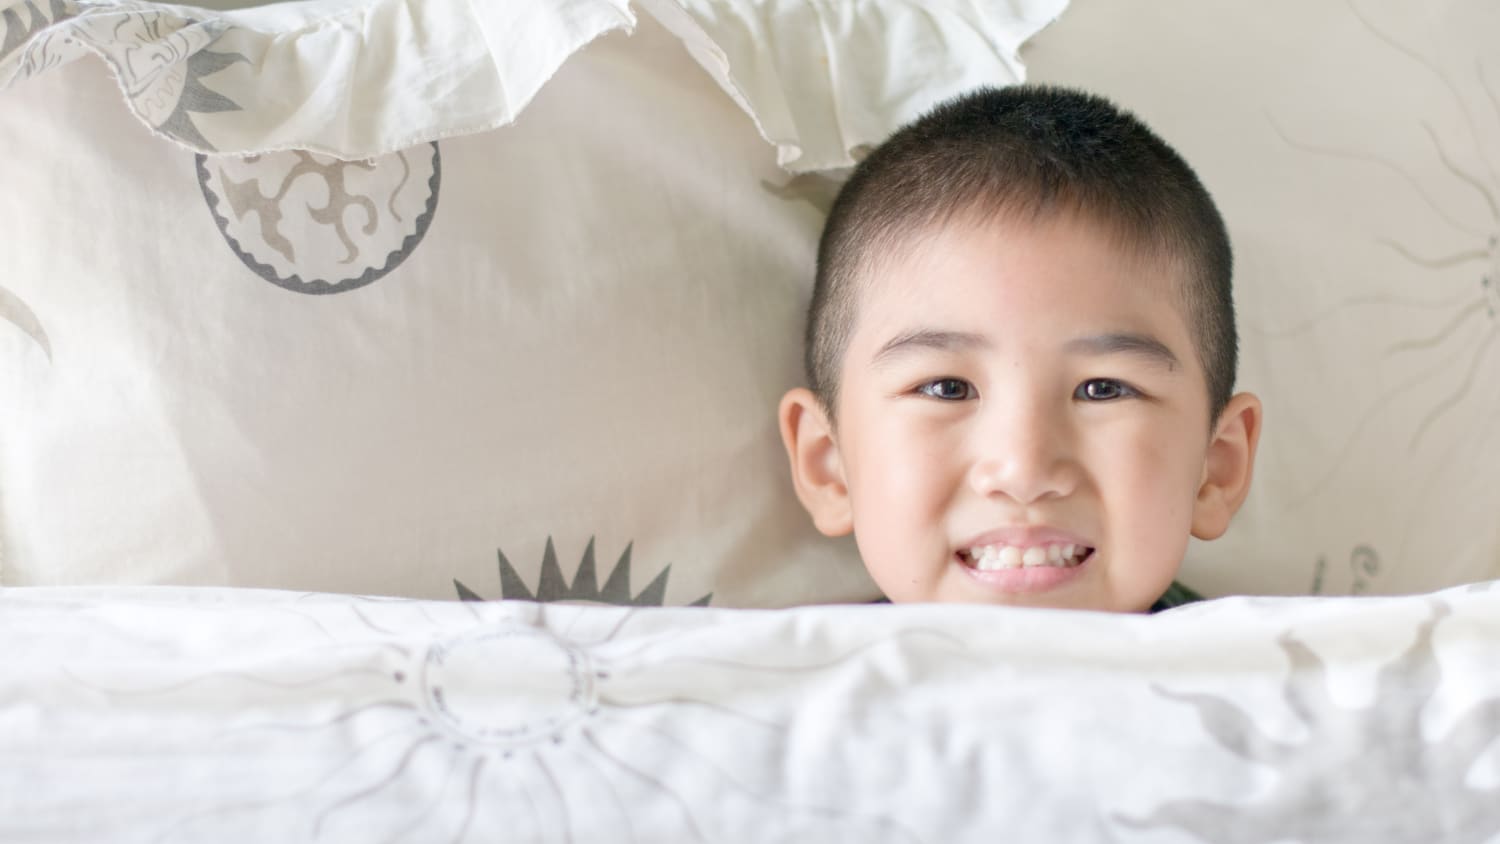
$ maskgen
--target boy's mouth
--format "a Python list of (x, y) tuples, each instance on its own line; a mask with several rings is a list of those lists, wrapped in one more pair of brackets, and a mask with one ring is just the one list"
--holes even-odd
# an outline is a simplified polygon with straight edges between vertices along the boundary
[(963, 564), (979, 571), (994, 571), (1010, 569), (1052, 567), (1071, 568), (1080, 565), (1094, 553), (1094, 548), (1074, 543), (1052, 543), (1025, 547), (1001, 544), (982, 545), (960, 550), (956, 554)]

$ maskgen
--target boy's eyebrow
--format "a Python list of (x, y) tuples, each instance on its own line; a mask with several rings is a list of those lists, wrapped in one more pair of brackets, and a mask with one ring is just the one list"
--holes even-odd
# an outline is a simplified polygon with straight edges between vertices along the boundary
[[(1133, 355), (1172, 371), (1181, 365), (1177, 356), (1162, 342), (1151, 335), (1131, 332), (1108, 332), (1080, 337), (1069, 341), (1064, 347), (1067, 352), (1095, 356), (1118, 354)], [(927, 329), (917, 329), (900, 334), (885, 343), (873, 356), (872, 363), (880, 364), (904, 351), (915, 349), (929, 349), (944, 351), (990, 348), (991, 342), (984, 335), (968, 332)]]
[(991, 342), (983, 335), (967, 332), (926, 329), (918, 329), (900, 334), (885, 343), (873, 356), (872, 363), (878, 364), (897, 356), (900, 352), (911, 349), (931, 349), (945, 351), (960, 349), (988, 348)]
[(1070, 352), (1101, 356), (1115, 354), (1131, 355), (1162, 366), (1168, 370), (1176, 370), (1180, 365), (1180, 361), (1170, 348), (1156, 338), (1146, 334), (1126, 332), (1112, 332), (1075, 338), (1066, 344), (1065, 349)]

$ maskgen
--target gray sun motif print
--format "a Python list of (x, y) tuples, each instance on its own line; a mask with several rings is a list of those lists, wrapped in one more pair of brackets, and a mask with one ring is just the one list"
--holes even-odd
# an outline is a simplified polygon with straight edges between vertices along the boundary
[(208, 209), (231, 250), (248, 269), (262, 279), (290, 291), (309, 294), (343, 293), (363, 287), (389, 274), (407, 260), (424, 238), (437, 208), (441, 175), (441, 153), (435, 141), (368, 160), (348, 161), (300, 150), (239, 157), (197, 155), (196, 172)]
[(250, 63), (242, 53), (211, 49), (232, 26), (221, 20), (198, 20), (171, 10), (127, 7), (112, 9), (64, 0), (27, 0), (0, 13), (0, 81), (10, 85), (91, 53), (99, 56), (113, 69), (131, 109), (152, 129), (200, 151), (216, 149), (192, 117), (241, 110), (242, 106), (204, 81), (233, 65)]
[[(549, 535), (546, 542), (537, 588), (533, 591), (522, 576), (501, 551), (497, 550), (502, 600), (521, 600), (545, 602), (576, 601), (640, 607), (663, 606), (671, 567), (667, 566), (639, 593), (633, 596), (630, 589), (632, 544), (626, 546), (602, 588), (598, 585), (594, 538), (590, 538), (572, 583), (568, 583), (560, 567), (552, 539)], [(460, 599), (467, 601), (483, 601), (483, 597), (455, 578), (454, 583)], [(713, 596), (710, 592), (693, 602), (690, 606), (708, 606)]]
[[(1286, 145), (1302, 154), (1329, 160), (1343, 172), (1368, 173), (1373, 183), (1384, 186), (1393, 202), (1411, 202), (1432, 224), (1432, 231), (1446, 231), (1440, 243), (1414, 243), (1411, 231), (1377, 233), (1374, 239), (1389, 260), (1389, 271), (1372, 280), (1372, 292), (1349, 297), (1289, 327), (1263, 333), (1273, 339), (1301, 336), (1327, 320), (1347, 313), (1376, 314), (1398, 324), (1419, 318), (1435, 326), (1386, 345), (1364, 365), (1390, 372), (1390, 384), (1368, 400), (1321, 470), (1306, 484), (1305, 501), (1326, 493), (1343, 468), (1370, 446), (1369, 434), (1390, 422), (1390, 407), (1421, 407), (1403, 432), (1405, 457), (1419, 460), (1424, 468), (1471, 461), (1500, 446), (1494, 435), (1494, 384), (1500, 373), (1500, 166), (1496, 158), (1495, 129), (1500, 123), (1500, 66), (1492, 53), (1443, 64), (1435, 51), (1425, 52), (1404, 41), (1398, 28), (1365, 3), (1348, 0), (1347, 5), (1357, 27), (1432, 91), (1432, 101), (1457, 115), (1456, 128), (1444, 135), (1424, 119), (1418, 128), (1427, 145), (1420, 160), (1402, 161), (1358, 147), (1347, 148), (1319, 142), (1306, 125), (1294, 130), (1273, 117), (1272, 128)], [(1427, 502), (1450, 475), (1428, 470), (1424, 484), (1411, 499)], [(1415, 164), (1438, 176), (1423, 179), (1412, 170)], [(1395, 111), (1386, 117), (1397, 123), (1411, 119)], [(1403, 286), (1399, 292), (1376, 289), (1374, 284)], [(1413, 520), (1427, 515), (1416, 506), (1406, 518)]]
[(78, 16), (78, 5), (64, 0), (24, 0), (0, 10), (0, 84), (9, 85), (78, 56), (81, 50), (71, 39), (48, 37), (48, 28)]
[[(1248, 844), (1291, 841), (1325, 844), (1367, 844), (1374, 841), (1484, 844), (1500, 836), (1500, 787), (1478, 787), (1466, 781), (1473, 766), (1500, 738), (1500, 697), (1470, 706), (1445, 733), (1428, 738), (1421, 719), (1444, 677), (1434, 651), (1433, 633), (1451, 609), (1440, 600), (1431, 600), (1431, 616), (1421, 624), (1409, 649), (1380, 670), (1373, 701), (1362, 707), (1342, 707), (1330, 696), (1326, 664), (1308, 647), (1288, 633), (1278, 643), (1292, 666), (1285, 684), (1285, 700), (1309, 733), (1303, 742), (1276, 741), (1259, 730), (1249, 715), (1227, 698), (1154, 688), (1159, 695), (1192, 707), (1207, 732), (1226, 749), (1251, 764), (1272, 769), (1276, 778), (1271, 793), (1249, 803), (1184, 800), (1164, 803), (1147, 817), (1118, 817), (1123, 825), (1140, 829), (1172, 828), (1213, 844)], [(1366, 809), (1403, 806), (1394, 824), (1392, 812)]]
[(241, 777), (212, 800), (166, 801), (172, 811), (155, 813), (156, 841), (200, 841), (232, 829), (276, 830), (288, 840), (431, 841), (698, 841), (761, 839), (915, 844), (923, 839), (886, 813), (842, 805), (838, 788), (813, 796), (789, 784), (773, 760), (785, 753), (793, 728), (773, 694), (787, 684), (819, 685), (873, 652), (906, 647), (932, 658), (962, 646), (922, 629), (879, 633), (833, 654), (724, 658), (715, 655), (726, 634), (683, 635), (645, 620), (640, 609), (414, 602), (400, 599), (308, 597), (277, 612), (312, 636), (311, 651), (355, 654), (334, 671), (326, 662), (314, 671), (285, 660), (273, 670), (240, 666), (140, 681), (128, 669), (68, 673), (69, 683), (123, 710), (167, 704), (186, 707), (208, 690), (233, 689), (246, 714), (237, 724), (191, 737), (194, 754), (219, 753), (253, 769), (283, 756), (297, 760), (279, 778)]
[(31, 38), (38, 35), (49, 26), (73, 17), (78, 13), (75, 5), (61, 0), (50, 0), (41, 4), (34, 0), (26, 0), (18, 5), (0, 10), (0, 66)]

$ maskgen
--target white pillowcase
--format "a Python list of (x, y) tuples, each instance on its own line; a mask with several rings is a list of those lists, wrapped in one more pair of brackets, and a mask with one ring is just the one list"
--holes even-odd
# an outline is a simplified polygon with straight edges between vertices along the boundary
[(1295, 16), (1253, 6), (1172, 0), (1150, 4), (1082, 3), (1031, 45), (1025, 55), (1035, 80), (1084, 86), (1108, 95), (1142, 116), (1195, 166), (1226, 215), (1236, 250), (1236, 292), (1242, 344), (1242, 387), (1260, 393), (1266, 408), (1264, 436), (1250, 500), (1224, 539), (1192, 547), (1184, 572), (1185, 582), (1214, 594), (1412, 592), (1500, 576), (1500, 390), (1500, 256), (1496, 239), (1500, 229), (1500, 7), (1482, 0), (1407, 3), (1379, 0), (1297, 5)]
[[(0, 151), (0, 584), (177, 582), (447, 598), (463, 595), (768, 606), (874, 597), (851, 544), (817, 536), (791, 492), (773, 416), (780, 393), (800, 379), (800, 332), (817, 236), (833, 182), (781, 170), (849, 164), (851, 151), (976, 80), (1016, 82), (1018, 44), (1062, 10), (1062, 0), (1006, 5), (866, 3), (860, 16), (816, 6), (819, 29), (798, 26), (808, 10), (736, 3), (641, 4), (673, 29), (618, 2), (314, 2), (214, 14), (140, 3), (75, 6), (0, 0)], [(108, 59), (127, 98), (94, 60), (57, 65), (90, 52)], [(77, 17), (45, 27), (57, 8)]]

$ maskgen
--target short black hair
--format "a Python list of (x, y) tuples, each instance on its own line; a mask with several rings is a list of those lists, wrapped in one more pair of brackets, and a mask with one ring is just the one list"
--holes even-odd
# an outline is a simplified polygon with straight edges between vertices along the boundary
[(815, 283), (806, 329), (804, 362), (809, 385), (832, 419), (837, 399), (839, 370), (856, 320), (860, 277), (877, 259), (926, 229), (966, 212), (1042, 217), (1071, 212), (1103, 225), (1139, 251), (1183, 266), (1186, 280), (1178, 294), (1196, 350), (1206, 372), (1211, 418), (1215, 421), (1231, 396), (1237, 367), (1237, 338), (1232, 297), (1232, 254), (1226, 227), (1211, 197), (1190, 166), (1140, 120), (1099, 95), (1054, 86), (1020, 85), (1001, 89), (982, 88), (943, 103), (895, 133), (860, 162), (836, 198), (820, 239)]

